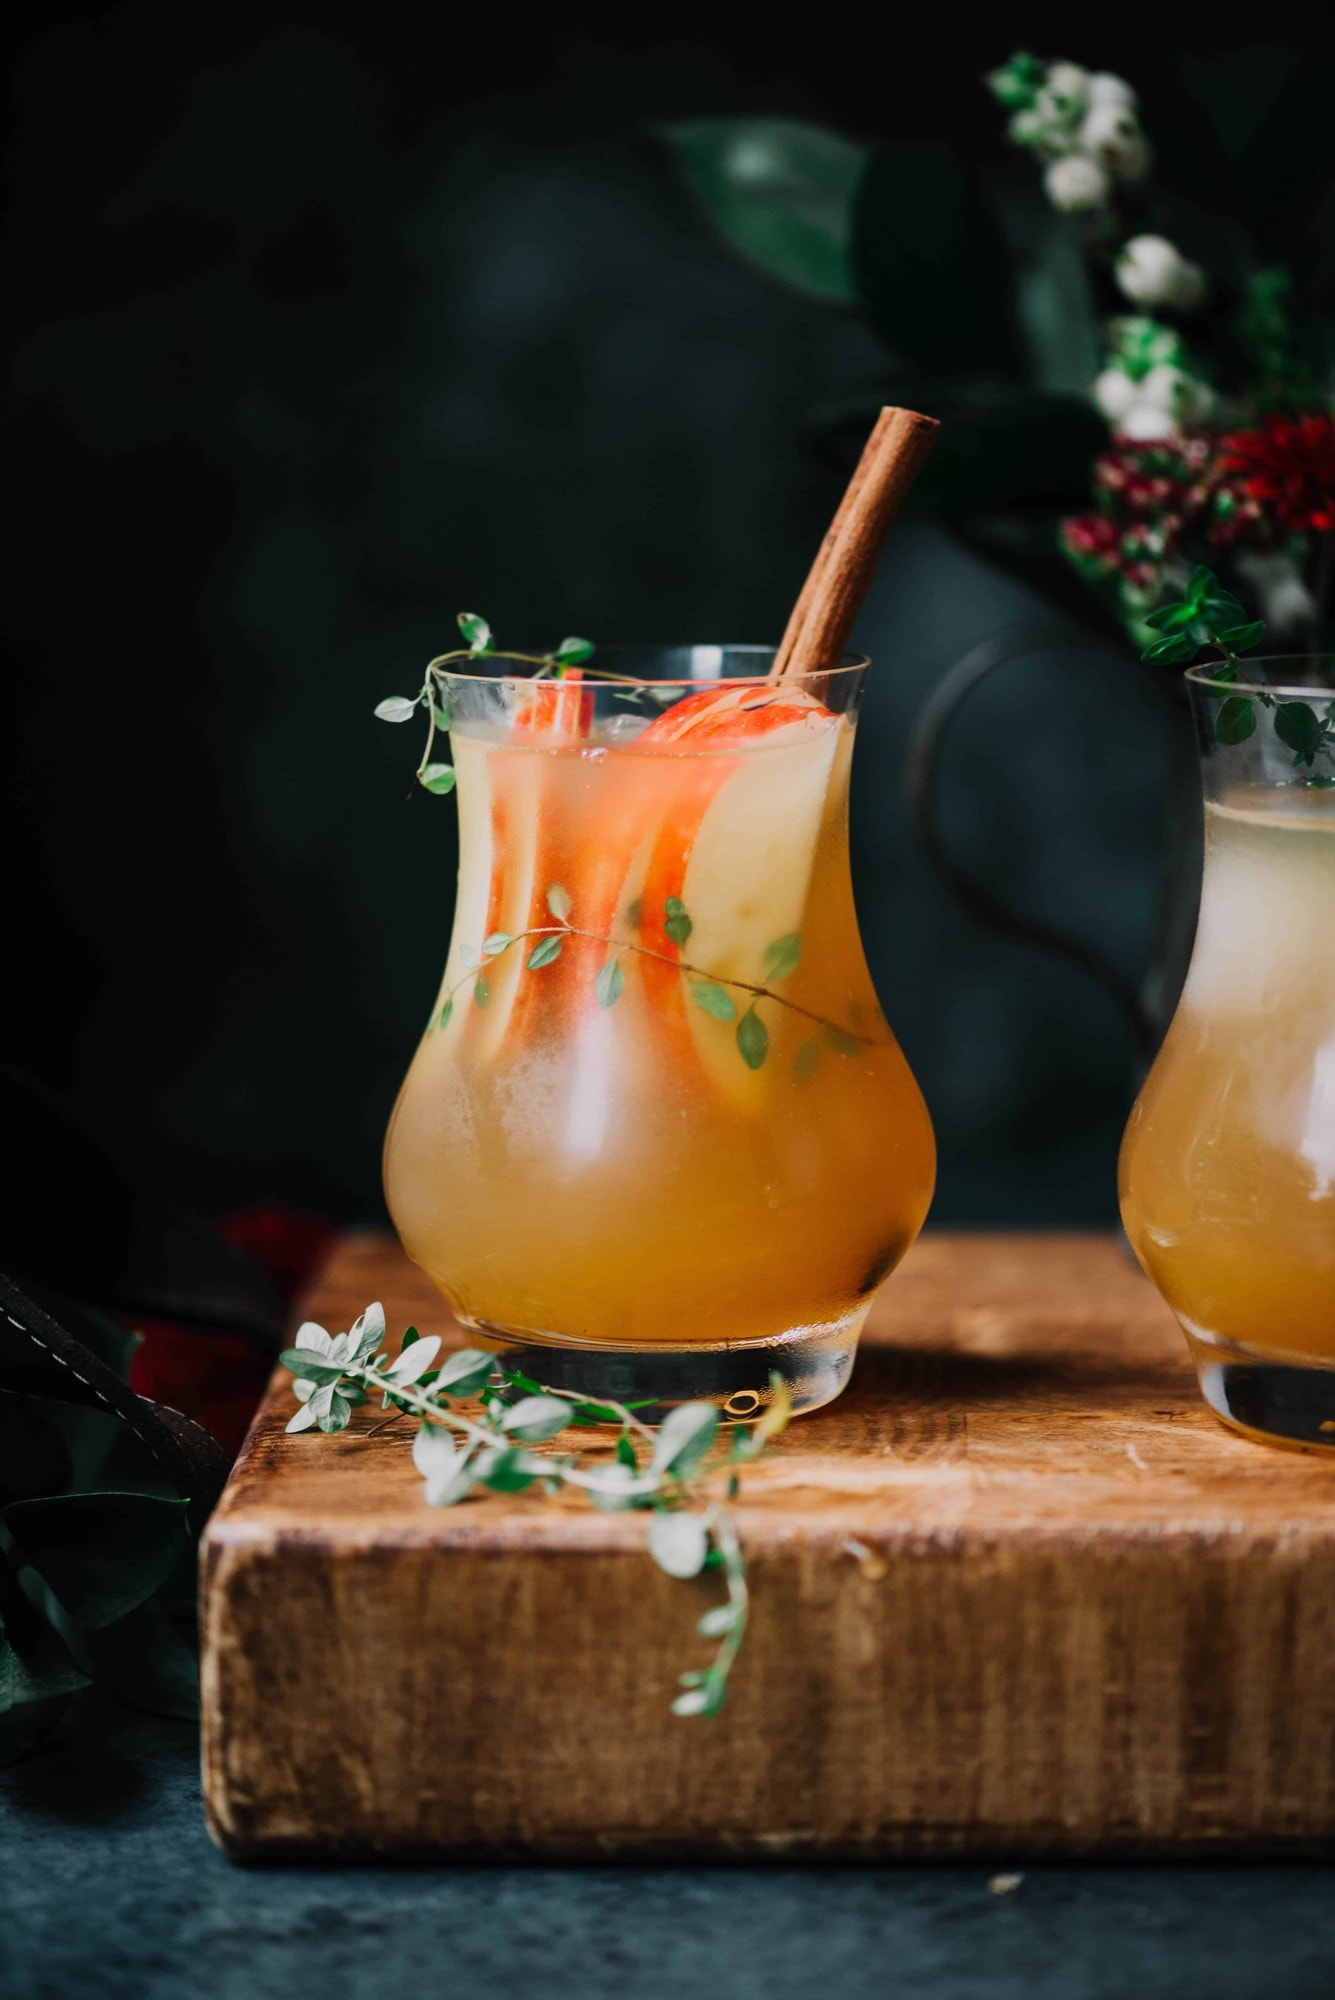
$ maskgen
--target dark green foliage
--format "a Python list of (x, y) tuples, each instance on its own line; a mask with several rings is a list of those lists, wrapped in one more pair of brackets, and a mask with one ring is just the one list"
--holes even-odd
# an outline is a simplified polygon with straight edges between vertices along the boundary
[(850, 254), (854, 200), (869, 149), (827, 129), (790, 120), (757, 118), (718, 118), (666, 125), (659, 128), (706, 213), (729, 242), (753, 263), (794, 288), (835, 304), (852, 305), (859, 299)]
[[(193, 1642), (193, 1545), (185, 1500), (164, 1483), (159, 1465), (117, 1412), (99, 1405), (65, 1400), (69, 1379), (57, 1363), (7, 1350), (0, 1376), (0, 1764), (23, 1755), (41, 1743), (82, 1689), (90, 1686), (157, 1713), (188, 1716), (197, 1712)], [(134, 1343), (98, 1314), (61, 1303), (61, 1316), (121, 1378), (126, 1374)]]
[(1019, 371), (1019, 354), (1012, 323), (1013, 279), (995, 208), (987, 197), (979, 175), (942, 145), (893, 142), (875, 148), (857, 185), (852, 214), (852, 263), (858, 298), (891, 354), (909, 360), (928, 376), (1011, 375)]

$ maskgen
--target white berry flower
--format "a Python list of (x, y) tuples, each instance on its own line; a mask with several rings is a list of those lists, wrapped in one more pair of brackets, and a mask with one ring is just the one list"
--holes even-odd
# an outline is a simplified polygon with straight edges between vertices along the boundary
[(1177, 426), (1172, 414), (1149, 402), (1137, 401), (1127, 411), (1116, 426), (1120, 435), (1129, 440), (1137, 442), (1154, 442), (1176, 435)]
[(1015, 112), (1008, 124), (1008, 134), (1014, 143), (1050, 156), (1068, 150), (1069, 138), (1063, 129), (1036, 107)]
[(1086, 84), (1087, 101), (1091, 107), (1098, 105), (1111, 105), (1135, 111), (1138, 99), (1134, 90), (1126, 80), (1110, 72), (1095, 72), (1088, 76)]
[(1081, 66), (1074, 63), (1062, 61), (1049, 66), (1045, 80), (1045, 89), (1059, 100), (1077, 100), (1083, 104), (1086, 97), (1089, 83), (1089, 73)]
[(1168, 239), (1154, 234), (1142, 234), (1129, 239), (1118, 256), (1115, 268), (1116, 281), (1123, 293), (1135, 303), (1149, 307), (1168, 307), (1186, 312), (1199, 305), (1205, 296), (1206, 282), (1202, 269), (1184, 257)]
[(1082, 153), (1073, 152), (1050, 163), (1044, 174), (1045, 189), (1054, 206), (1065, 212), (1080, 213), (1094, 210), (1102, 206), (1108, 197), (1110, 186), (1109, 177), (1102, 167)]
[(1045, 87), (1037, 93), (1032, 108), (1033, 117), (1039, 121), (1053, 151), (1069, 151), (1074, 145), (1083, 108), (1083, 100), (1062, 97)]
[(1080, 127), (1079, 146), (1115, 177), (1125, 181), (1142, 177), (1149, 165), (1149, 150), (1133, 109), (1109, 103), (1091, 105)]
[(1160, 409), (1176, 415), (1186, 391), (1189, 379), (1183, 370), (1167, 364), (1159, 364), (1151, 369), (1137, 385), (1136, 402)]
[(1119, 424), (1136, 401), (1138, 385), (1121, 368), (1109, 367), (1102, 371), (1093, 385), (1093, 399), (1101, 412), (1113, 425)]

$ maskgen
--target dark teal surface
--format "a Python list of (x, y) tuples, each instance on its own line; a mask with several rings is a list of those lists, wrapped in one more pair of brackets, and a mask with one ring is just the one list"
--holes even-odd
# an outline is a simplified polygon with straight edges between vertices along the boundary
[(293, 1994), (347, 2000), (426, 1994), (470, 2000), (675, 2000), (686, 1994), (702, 2000), (983, 2000), (1214, 2000), (1312, 2000), (1335, 1993), (1332, 1871), (1316, 1865), (1030, 1866), (1014, 1894), (990, 1894), (988, 1865), (789, 1867), (450, 1867), (438, 1869), (236, 1869), (212, 1848), (203, 1825), (192, 1730), (123, 1719), (85, 1741), (71, 1741), (0, 1777), (0, 1992), (6, 2000), (160, 2000), (197, 1994), (225, 2000), (290, 2000)]

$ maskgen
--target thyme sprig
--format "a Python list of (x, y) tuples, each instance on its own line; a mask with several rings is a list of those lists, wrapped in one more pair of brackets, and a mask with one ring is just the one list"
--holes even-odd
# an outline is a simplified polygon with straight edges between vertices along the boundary
[[(750, 1069), (760, 1069), (769, 1051), (769, 1033), (757, 1011), (758, 1002), (766, 999), (814, 1023), (818, 1031), (811, 1054), (801, 1056), (799, 1080), (810, 1074), (822, 1039), (841, 1056), (857, 1055), (875, 1039), (846, 1029), (783, 994), (767, 981), (786, 978), (801, 960), (802, 934), (791, 932), (771, 943), (762, 957), (766, 981), (752, 981), (711, 971), (693, 962), (634, 939), (584, 928), (572, 922), (573, 902), (562, 884), (552, 884), (544, 899), (556, 922), (513, 933), (493, 932), (478, 948), (463, 944), (459, 951), (467, 970), (445, 993), (437, 1018), (444, 1028), (452, 1018), (456, 996), (471, 983), (475, 1004), (484, 1009), (490, 1002), (490, 986), (483, 967), (530, 940), (538, 940), (525, 959), (526, 970), (538, 971), (557, 961), (568, 937), (605, 945), (609, 955), (595, 979), (595, 998), (604, 1011), (614, 1006), (625, 988), (619, 958), (626, 951), (672, 966), (686, 978), (692, 1001), (711, 1017), (725, 1023), (736, 1023), (735, 1038), (739, 1052)], [(694, 926), (680, 898), (667, 898), (664, 930), (679, 946), (688, 940)], [(729, 989), (752, 996), (750, 1005), (741, 1012)]]
[(436, 735), (453, 727), (447, 691), (449, 669), (457, 662), (473, 663), (486, 658), (502, 658), (535, 668), (533, 680), (562, 679), (571, 668), (578, 667), (582, 675), (622, 685), (632, 699), (670, 699), (676, 690), (659, 691), (653, 683), (588, 665), (596, 649), (591, 640), (569, 635), (547, 654), (534, 655), (496, 647), (489, 622), (477, 613), (458, 613), (457, 622), (467, 645), (435, 656), (427, 665), (422, 687), (415, 697), (391, 696), (379, 702), (374, 711), (377, 718), (394, 724), (411, 721), (420, 708), (426, 711), (428, 725), (425, 747), (415, 774), (417, 782), (434, 795), (444, 795), (454, 789), (455, 773), (451, 765), (431, 762)]
[[(743, 1553), (729, 1506), (739, 1493), (741, 1474), (785, 1428), (791, 1413), (790, 1393), (777, 1372), (770, 1375), (771, 1398), (757, 1424), (731, 1427), (725, 1454), (718, 1456), (720, 1412), (707, 1402), (679, 1405), (655, 1428), (636, 1416), (637, 1407), (542, 1385), (489, 1352), (465, 1348), (437, 1361), (442, 1342), (409, 1326), (394, 1360), (383, 1352), (387, 1318), (379, 1302), (369, 1305), (349, 1330), (333, 1335), (314, 1322), (303, 1323), (281, 1362), (293, 1375), (299, 1409), (286, 1426), (287, 1433), (344, 1431), (354, 1410), (378, 1394), (396, 1414), (420, 1418), (412, 1453), (429, 1506), (456, 1506), (483, 1488), (511, 1494), (533, 1489), (553, 1498), (573, 1490), (602, 1511), (647, 1511), (649, 1555), (668, 1576), (686, 1580), (719, 1568), (727, 1597), (698, 1618), (697, 1632), (719, 1644), (707, 1667), (682, 1673), (671, 1711), (682, 1717), (717, 1714), (746, 1632), (750, 1603)], [(555, 1441), (568, 1428), (616, 1427), (612, 1462), (530, 1448)]]
[(1243, 604), (1221, 586), (1212, 570), (1202, 565), (1193, 570), (1184, 599), (1163, 605), (1149, 616), (1145, 623), (1159, 635), (1142, 650), (1142, 660), (1158, 663), (1188, 663), (1204, 646), (1213, 648), (1225, 663), (1212, 674), (1213, 681), (1238, 688), (1237, 693), (1211, 697), (1220, 701), (1214, 724), (1216, 740), (1227, 747), (1243, 743), (1256, 732), (1258, 707), (1269, 712), (1277, 738), (1293, 753), (1293, 767), (1312, 771), (1306, 782), (1311, 787), (1325, 789), (1335, 786), (1335, 778), (1312, 770), (1321, 755), (1335, 763), (1335, 706), (1323, 719), (1308, 702), (1281, 699), (1245, 674), (1239, 656), (1252, 651), (1264, 636), (1264, 622), (1248, 620)]

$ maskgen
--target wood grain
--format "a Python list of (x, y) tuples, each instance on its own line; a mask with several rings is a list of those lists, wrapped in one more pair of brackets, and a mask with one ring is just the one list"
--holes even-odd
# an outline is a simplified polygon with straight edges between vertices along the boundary
[[(203, 1545), (204, 1783), (214, 1837), (242, 1858), (284, 1853), (807, 1856), (1325, 1850), (1335, 1832), (1335, 1482), (1327, 1459), (1252, 1445), (1218, 1426), (1200, 1401), (1176, 1323), (1114, 1242), (1098, 1235), (934, 1235), (922, 1239), (875, 1304), (850, 1392), (792, 1429), (771, 1462), (749, 1475), (739, 1521), (754, 1583), (755, 1617), (727, 1710), (712, 1724), (669, 1716), (677, 1671), (702, 1657), (693, 1622), (718, 1588), (671, 1582), (648, 1563), (641, 1521), (515, 1495), (436, 1512), (423, 1505), (406, 1424), (368, 1438), (374, 1411), (337, 1439), (283, 1436), (294, 1402), (285, 1376), (272, 1386)], [(391, 1320), (458, 1338), (438, 1297), (393, 1244), (366, 1236), (343, 1243), (305, 1310), (338, 1327), (378, 1295)]]
[(935, 419), (896, 406), (882, 409), (797, 599), (770, 672), (773, 679), (818, 673), (838, 665), (867, 590), (887, 533), (929, 453), (941, 426)]

